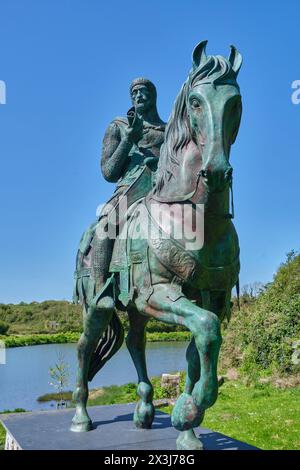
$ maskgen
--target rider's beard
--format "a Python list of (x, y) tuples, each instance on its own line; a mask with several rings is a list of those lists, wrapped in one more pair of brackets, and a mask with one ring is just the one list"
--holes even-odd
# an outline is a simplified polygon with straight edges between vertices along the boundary
[(141, 102), (143, 103), (137, 103), (135, 107), (138, 114), (142, 115), (146, 113), (150, 110), (151, 106), (150, 103), (146, 102)]

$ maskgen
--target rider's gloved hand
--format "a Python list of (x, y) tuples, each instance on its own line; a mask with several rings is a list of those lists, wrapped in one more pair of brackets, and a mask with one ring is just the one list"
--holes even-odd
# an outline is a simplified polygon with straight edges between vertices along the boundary
[(135, 112), (133, 120), (129, 120), (129, 124), (127, 128), (125, 130), (126, 139), (131, 142), (137, 144), (139, 140), (141, 140), (143, 136), (143, 120), (144, 119), (140, 118)]

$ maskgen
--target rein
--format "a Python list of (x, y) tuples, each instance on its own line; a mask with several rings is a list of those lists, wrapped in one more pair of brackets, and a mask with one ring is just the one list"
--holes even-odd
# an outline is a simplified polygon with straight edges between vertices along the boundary
[(230, 197), (230, 209), (228, 213), (222, 214), (209, 211), (205, 212), (208, 217), (219, 217), (227, 219), (234, 219), (235, 214), (234, 211), (234, 203), (233, 188), (232, 179), (229, 185)]

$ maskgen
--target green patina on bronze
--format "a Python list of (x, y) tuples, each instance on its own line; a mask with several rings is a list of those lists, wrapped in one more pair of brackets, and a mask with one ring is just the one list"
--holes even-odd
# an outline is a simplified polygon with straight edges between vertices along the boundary
[[(241, 94), (236, 80), (242, 61), (241, 54), (232, 46), (228, 60), (221, 56), (205, 56), (206, 41), (198, 44), (193, 53), (192, 69), (177, 98), (163, 138), (164, 126), (156, 111), (156, 90), (152, 83), (144, 79), (135, 80), (130, 88), (133, 106), (126, 118), (116, 118), (105, 134), (102, 158), (102, 170), (105, 178), (118, 184), (110, 206), (104, 207), (98, 221), (83, 234), (78, 253), (76, 269), (75, 298), (83, 304), (84, 320), (84, 331), (78, 344), (78, 361), (77, 387), (73, 395), (77, 405), (71, 428), (74, 431), (88, 431), (93, 427), (86, 408), (88, 393), (88, 382), (123, 344), (124, 333), (117, 314), (118, 309), (128, 311), (130, 327), (126, 342), (138, 374), (138, 394), (140, 398), (135, 410), (134, 421), (137, 427), (150, 428), (154, 417), (153, 389), (147, 374), (145, 355), (145, 327), (151, 316), (162, 322), (185, 325), (193, 335), (186, 354), (188, 366), (184, 393), (178, 399), (172, 413), (172, 425), (181, 432), (177, 440), (177, 449), (199, 450), (203, 446), (192, 430), (202, 422), (205, 410), (214, 404), (218, 394), (217, 363), (221, 340), (220, 324), (225, 317), (230, 317), (231, 289), (238, 283), (239, 265), (239, 242), (233, 223), (232, 180), (232, 168), (229, 162), (230, 149), (237, 135), (241, 117)], [(192, 233), (199, 203), (204, 206), (204, 244), (196, 248), (189, 245), (186, 238), (166, 237), (166, 222), (172, 213), (173, 229), (183, 223), (178, 208), (189, 205), (192, 216), (184, 222), (188, 233)], [(118, 230), (123, 234), (116, 241), (98, 236), (109, 227), (112, 207), (117, 208)], [(125, 215), (120, 208), (123, 195), (128, 197), (129, 210)], [(151, 209), (154, 204), (159, 205), (161, 218), (157, 218)], [(149, 237), (148, 226), (152, 229)]]

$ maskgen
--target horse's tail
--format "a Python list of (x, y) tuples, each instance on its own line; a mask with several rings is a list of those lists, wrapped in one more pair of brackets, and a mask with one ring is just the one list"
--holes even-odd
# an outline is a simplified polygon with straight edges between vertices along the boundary
[[(88, 380), (91, 381), (96, 374), (115, 353), (119, 350), (123, 343), (124, 339), (124, 328), (116, 312), (114, 312), (108, 326), (104, 333), (100, 338), (91, 358), (88, 373)], [(94, 289), (94, 282), (91, 278), (90, 274), (85, 275), (76, 280), (75, 292), (81, 302), (86, 310), (89, 306), (89, 303), (93, 297)], [(109, 285), (110, 278), (104, 287), (103, 293)]]
[(115, 353), (119, 350), (123, 343), (124, 339), (124, 328), (116, 312), (115, 311), (105, 332), (99, 341), (94, 352), (93, 353), (90, 362), (88, 374), (88, 380), (91, 381), (96, 374)]
[[(115, 353), (119, 350), (123, 343), (124, 339), (124, 328), (115, 310), (111, 319), (103, 335), (101, 336), (93, 353), (90, 361), (88, 373), (88, 380), (91, 381), (96, 374)], [(91, 276), (87, 275), (86, 277), (83, 277), (77, 281), (77, 286), (79, 286), (79, 296), (83, 301), (84, 308), (88, 310), (91, 300), (95, 301), (94, 291), (95, 283)], [(111, 287), (114, 282), (113, 276), (107, 280), (100, 293), (101, 296), (105, 295), (106, 290)]]

